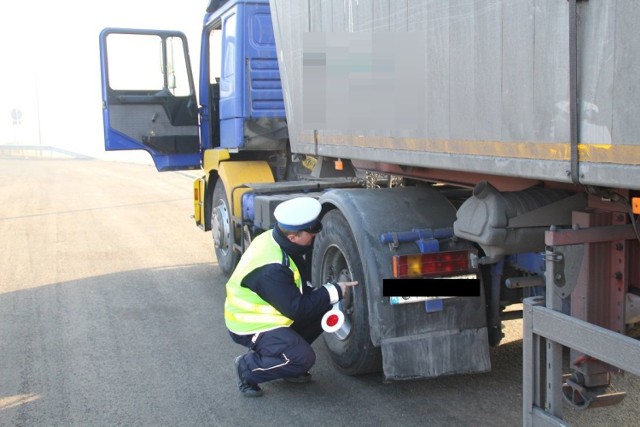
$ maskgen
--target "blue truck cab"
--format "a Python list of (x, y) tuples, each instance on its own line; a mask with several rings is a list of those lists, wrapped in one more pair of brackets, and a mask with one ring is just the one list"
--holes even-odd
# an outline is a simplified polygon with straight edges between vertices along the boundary
[(201, 43), (199, 100), (196, 96), (186, 36), (181, 32), (114, 28), (104, 29), (100, 35), (103, 113), (106, 150), (146, 150), (153, 158), (158, 171), (201, 168), (206, 149), (225, 148), (235, 152), (247, 151), (262, 152), (277, 151), (286, 148), (287, 131), (283, 98), (268, 0), (240, 0), (220, 1), (212, 0), (205, 15)]
[[(268, 1), (235, 1), (212, 2), (205, 17), (202, 36), (200, 73), (201, 133), (204, 148), (220, 147), (234, 149), (280, 149), (286, 136), (285, 111)], [(207, 119), (211, 125), (205, 125)], [(223, 4), (216, 9), (219, 2)]]

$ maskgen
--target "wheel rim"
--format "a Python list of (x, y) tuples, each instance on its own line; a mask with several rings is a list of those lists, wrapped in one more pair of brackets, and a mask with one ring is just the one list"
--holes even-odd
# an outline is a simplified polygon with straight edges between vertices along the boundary
[(212, 234), (215, 248), (220, 251), (223, 255), (227, 254), (230, 248), (230, 223), (228, 211), (226, 204), (223, 200), (219, 200), (213, 211), (212, 224)]
[[(322, 283), (334, 283), (344, 281), (352, 281), (352, 276), (346, 258), (341, 250), (338, 246), (332, 245), (326, 251), (323, 258), (321, 274)], [(341, 341), (345, 341), (351, 333), (351, 316), (353, 312), (353, 297), (352, 299), (353, 290), (350, 290), (339, 304), (340, 309), (345, 315), (345, 322), (343, 327), (344, 335), (341, 339), (335, 334), (335, 338)]]

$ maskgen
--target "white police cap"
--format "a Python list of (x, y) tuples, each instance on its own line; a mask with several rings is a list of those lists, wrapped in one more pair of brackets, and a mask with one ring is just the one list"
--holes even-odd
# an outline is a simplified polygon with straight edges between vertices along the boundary
[(316, 233), (322, 229), (321, 224), (317, 219), (321, 211), (321, 204), (315, 198), (303, 196), (287, 200), (281, 203), (275, 208), (274, 213), (275, 218), (280, 228), (291, 231), (300, 231), (304, 230)]

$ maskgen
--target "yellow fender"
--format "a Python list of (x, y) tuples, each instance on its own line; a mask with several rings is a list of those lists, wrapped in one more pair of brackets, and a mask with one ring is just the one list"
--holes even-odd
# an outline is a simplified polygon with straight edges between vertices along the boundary
[(194, 195), (194, 220), (200, 228), (205, 229), (205, 198), (207, 186), (216, 184), (209, 182), (210, 171), (216, 170), (225, 187), (227, 199), (231, 205), (233, 217), (241, 217), (241, 196), (248, 190), (240, 187), (234, 192), (234, 188), (249, 183), (263, 183), (274, 182), (273, 175), (267, 161), (230, 161), (231, 155), (228, 149), (219, 148), (206, 150), (203, 157), (203, 168), (205, 175), (193, 181)]
[(218, 174), (224, 185), (226, 190), (227, 199), (232, 206), (232, 215), (237, 218), (242, 217), (241, 202), (241, 196), (250, 189), (247, 188), (238, 188), (242, 185), (252, 183), (270, 183), (274, 182), (273, 175), (271, 169), (266, 161), (226, 161), (219, 164)]

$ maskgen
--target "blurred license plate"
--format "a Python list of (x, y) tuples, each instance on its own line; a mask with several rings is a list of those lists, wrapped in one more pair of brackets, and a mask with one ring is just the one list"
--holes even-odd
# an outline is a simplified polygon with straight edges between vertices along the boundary
[(390, 301), (392, 305), (396, 305), (414, 303), (423, 303), (425, 311), (430, 313), (442, 311), (444, 307), (444, 300), (451, 297), (390, 297)]
[(390, 297), (390, 303), (393, 305), (415, 303), (424, 301), (428, 301), (441, 300), (450, 297)]

